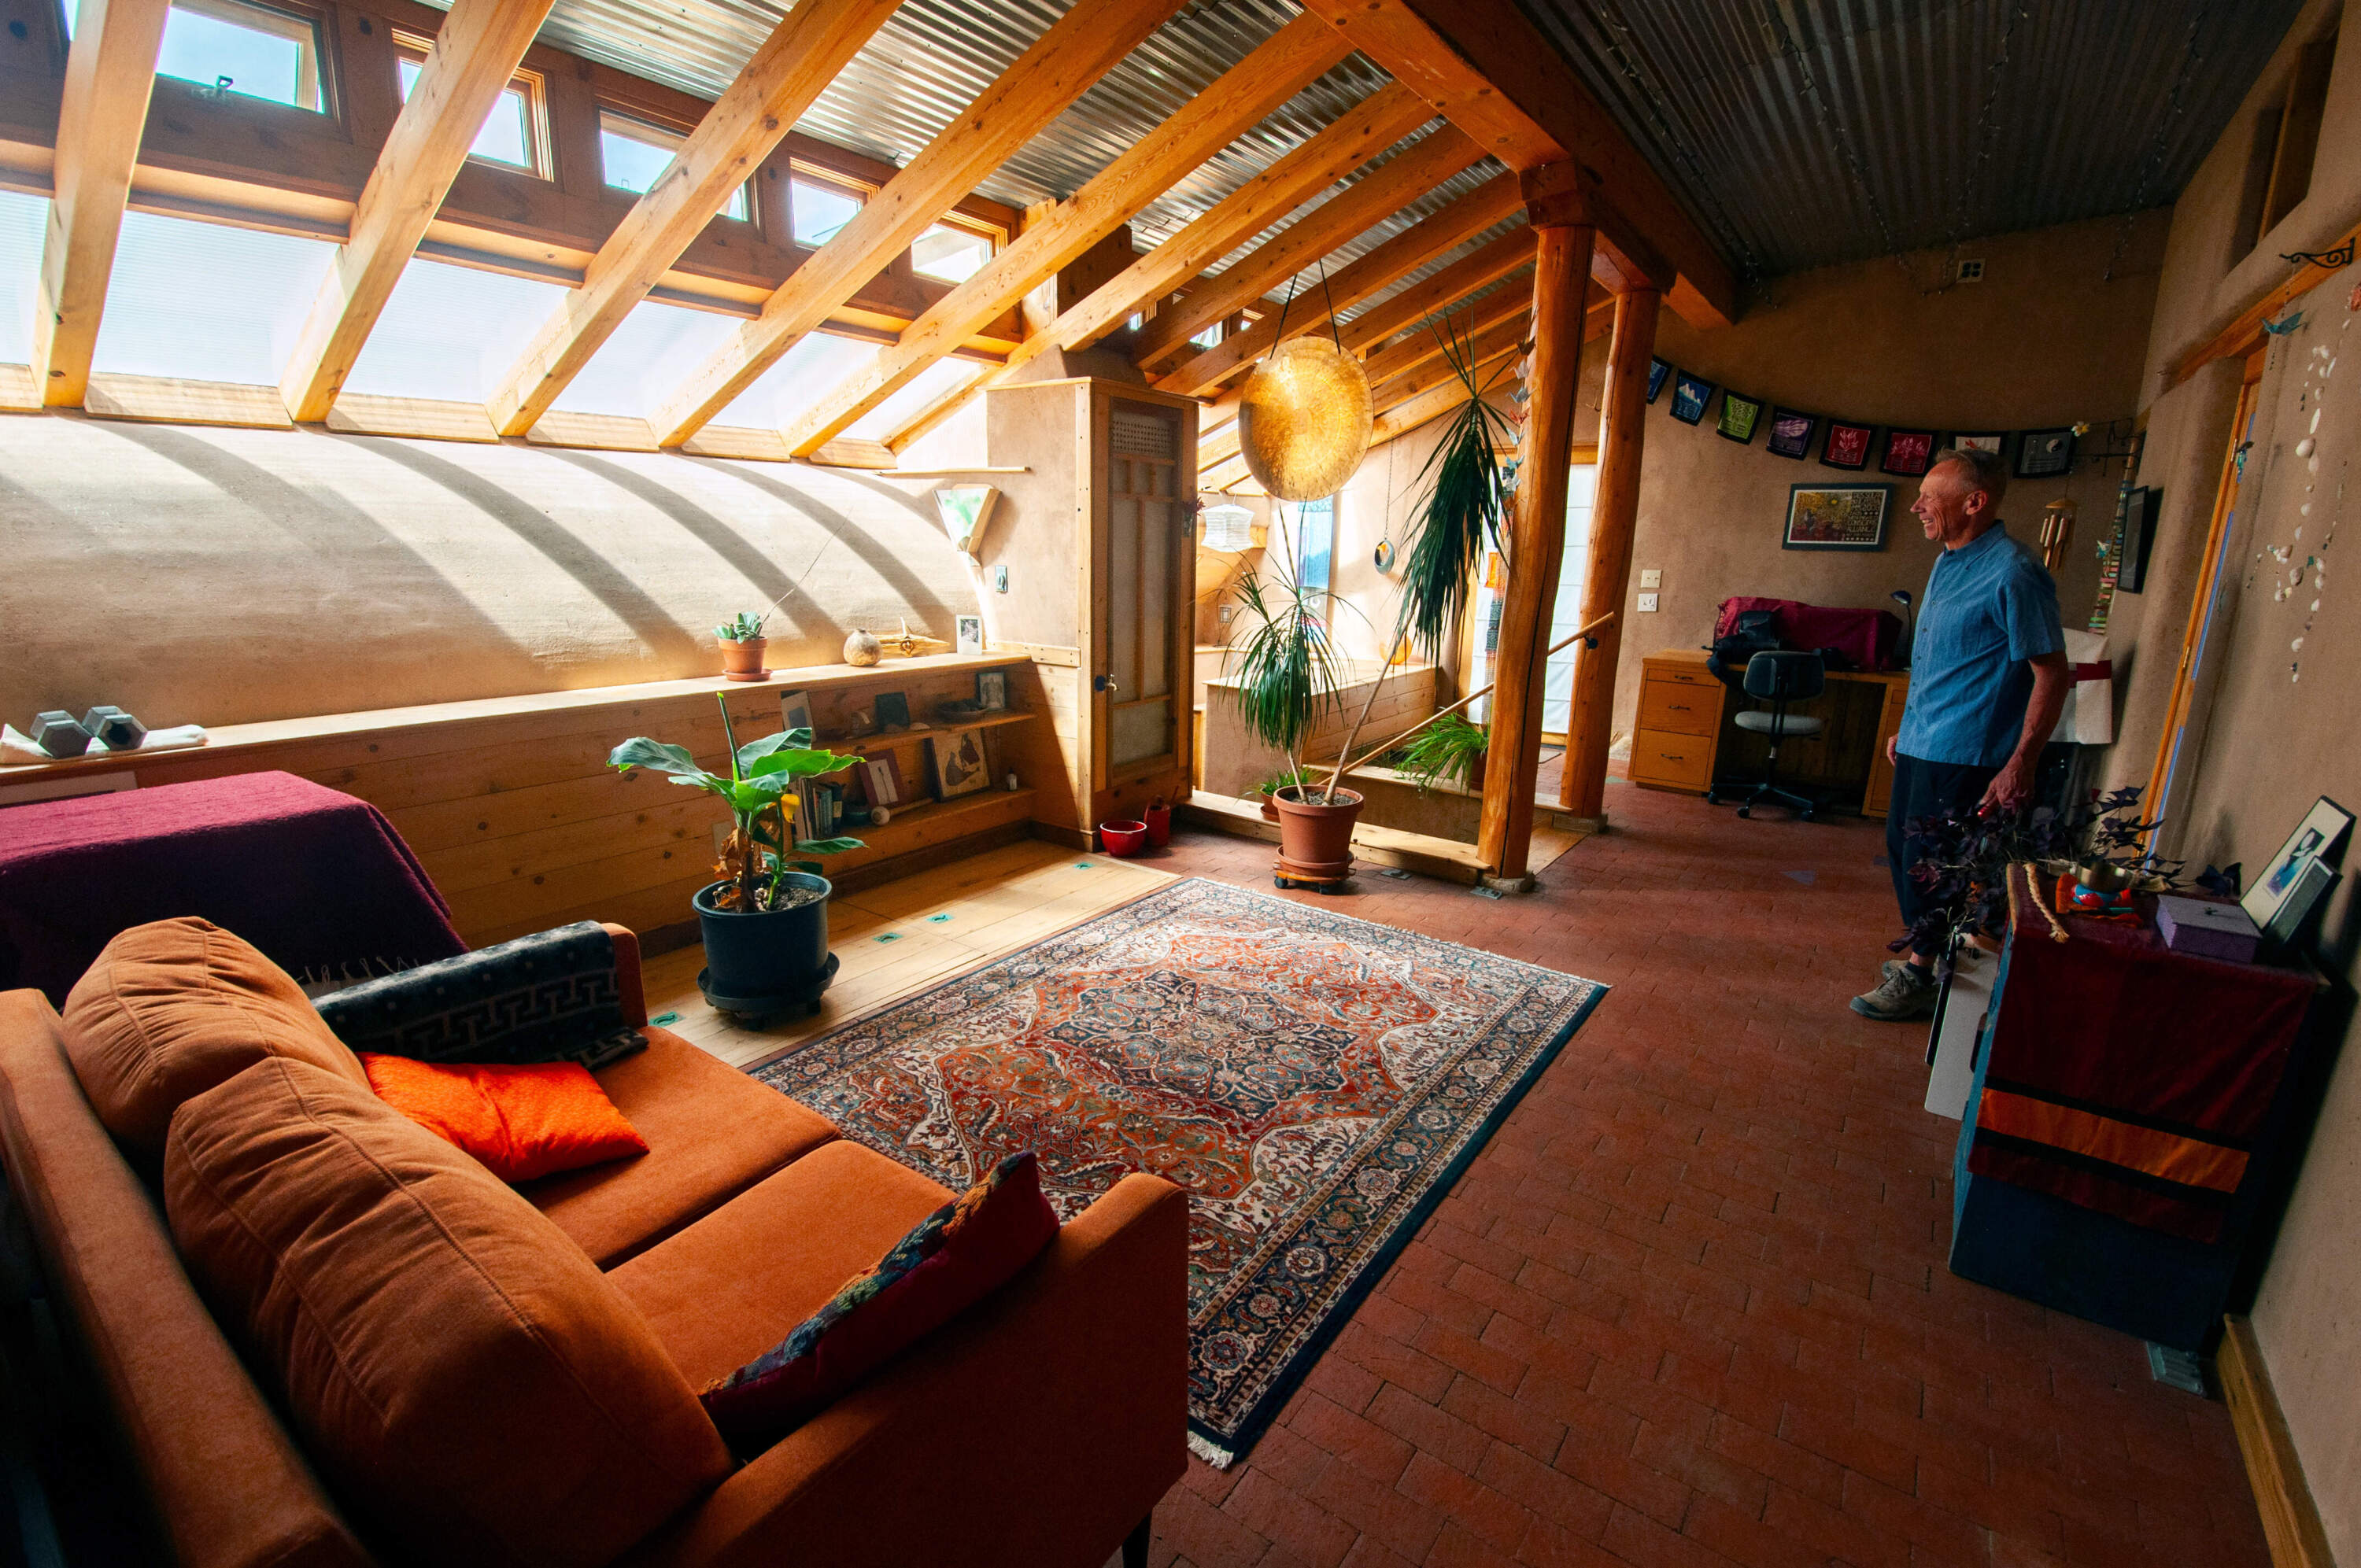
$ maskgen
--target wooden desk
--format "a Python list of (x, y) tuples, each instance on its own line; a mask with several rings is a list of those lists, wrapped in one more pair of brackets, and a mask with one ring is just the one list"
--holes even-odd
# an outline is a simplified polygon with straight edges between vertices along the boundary
[[(1709, 671), (1704, 650), (1665, 650), (1643, 659), (1643, 678), (1629, 769), (1631, 782), (1644, 786), (1703, 795), (1719, 782), (1728, 789), (1760, 779), (1768, 739), (1737, 727), (1734, 717), (1748, 705)], [(1885, 742), (1899, 728), (1908, 689), (1907, 672), (1828, 671), (1822, 696), (1789, 705), (1791, 713), (1820, 717), (1826, 726), (1819, 736), (1788, 739), (1780, 753), (1780, 783), (1859, 802), (1863, 816), (1884, 817), (1892, 791), (1893, 769), (1885, 755)]]

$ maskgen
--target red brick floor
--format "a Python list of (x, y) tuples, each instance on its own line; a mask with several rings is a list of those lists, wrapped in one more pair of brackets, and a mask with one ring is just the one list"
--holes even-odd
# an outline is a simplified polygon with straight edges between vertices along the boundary
[[(2140, 1343), (1959, 1279), (1946, 1269), (1954, 1123), (1924, 1113), (1923, 1027), (1869, 1024), (1844, 1003), (1873, 981), (1894, 919), (1876, 823), (1757, 818), (1617, 783), (1608, 791), (1613, 833), (1585, 842), (1546, 872), (1537, 895), (1492, 902), (1456, 885), (1364, 875), (1329, 907), (1608, 981), (1615, 989), (1502, 1127), (1246, 1459), (1224, 1474), (1198, 1464), (1157, 1509), (1154, 1563), (1213, 1568), (1306, 1564), (1961, 1565), (2268, 1565), (2268, 1559), (2224, 1408), (2151, 1382)], [(1182, 834), (1163, 867), (1269, 891), (1268, 846)]]

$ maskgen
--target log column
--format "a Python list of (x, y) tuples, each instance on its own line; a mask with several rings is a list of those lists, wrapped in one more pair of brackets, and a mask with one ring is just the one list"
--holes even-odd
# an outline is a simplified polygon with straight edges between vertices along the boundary
[(1646, 412), (1646, 388), (1663, 295), (1653, 287), (1637, 287), (1618, 294), (1602, 411), (1598, 487), (1592, 517), (1579, 623), (1587, 625), (1612, 612), (1618, 619), (1576, 649), (1567, 740), (1559, 801), (1567, 815), (1603, 827), (1605, 818), (1603, 801), (1619, 658), (1633, 549)]
[(1529, 219), (1538, 233), (1532, 324), (1533, 345), (1525, 381), (1529, 400), (1511, 526), (1478, 850), (1497, 885), (1524, 891), (1532, 885), (1528, 871), (1542, 727), (1543, 663), (1563, 557), (1571, 441), (1595, 236), (1587, 177), (1571, 162), (1521, 172)]

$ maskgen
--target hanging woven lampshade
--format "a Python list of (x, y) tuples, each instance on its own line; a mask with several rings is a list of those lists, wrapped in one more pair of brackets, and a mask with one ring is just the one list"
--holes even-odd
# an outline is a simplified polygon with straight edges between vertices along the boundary
[(1361, 366), (1327, 337), (1307, 335), (1280, 344), (1249, 377), (1237, 416), (1242, 452), (1251, 473), (1272, 496), (1290, 501), (1308, 501), (1333, 496), (1355, 473), (1367, 448), (1372, 432), (1373, 406), (1369, 385)]

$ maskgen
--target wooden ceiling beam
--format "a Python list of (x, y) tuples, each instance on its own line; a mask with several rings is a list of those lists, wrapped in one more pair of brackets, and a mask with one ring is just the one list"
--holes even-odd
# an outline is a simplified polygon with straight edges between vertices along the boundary
[[(1437, 332), (1422, 332), (1365, 356), (1362, 366), (1373, 387), (1443, 356), (1446, 344)], [(1499, 289), (1447, 317), (1450, 329), (1459, 336), (1487, 332), (1504, 322), (1525, 315), (1531, 307), (1531, 288), (1511, 286)]]
[(1301, 15), (1042, 217), (906, 330), (899, 342), (789, 426), (785, 434), (793, 455), (809, 455), (1027, 292), (1089, 249), (1161, 193), (1351, 53), (1350, 42), (1314, 17)]
[(643, 193), (592, 258), (582, 286), (568, 292), (486, 402), (492, 422), (506, 436), (529, 431), (794, 125), (896, 8), (897, 0), (803, 0), (776, 27), (676, 151), (664, 174)]
[(52, 170), (52, 200), (38, 276), (30, 354), (30, 371), (46, 407), (81, 407), (86, 393), (120, 230), (147, 116), (169, 6), (166, 0), (83, 0), (66, 63)]
[(1050, 27), (925, 148), (862, 205), (858, 213), (771, 297), (758, 318), (742, 325), (665, 400), (652, 420), (660, 441), (675, 444), (709, 422), (977, 184), (1063, 111), (1175, 13), (1183, 0), (1082, 0)]
[[(1502, 174), (1466, 193), (1355, 259), (1328, 279), (1326, 292), (1338, 311), (1347, 310), (1522, 209), (1522, 198), (1513, 175)], [(1152, 380), (1161, 389), (1194, 396), (1248, 368), (1279, 339), (1281, 323), (1274, 318), (1254, 323)], [(1294, 337), (1325, 324), (1325, 298), (1321, 312), (1287, 322), (1285, 336)], [(1357, 318), (1340, 332), (1349, 352), (1376, 340), (1355, 338)], [(1531, 259), (1530, 231), (1526, 232), (1521, 261)], [(1503, 242), (1498, 240), (1477, 254), (1489, 253)]]
[(1210, 264), (1433, 117), (1422, 100), (1396, 83), (1389, 83), (1097, 289), (1011, 353), (1005, 367), (947, 393), (884, 437), (886, 445), (898, 451), (939, 426), (970, 399), (1010, 379), (1018, 367), (1054, 346), (1071, 351), (1088, 347), (1121, 327), (1132, 313), (1189, 285)]
[[(1264, 242), (1218, 275), (1202, 279), (1177, 301), (1165, 305), (1142, 328), (1132, 357), (1144, 367), (1175, 353), (1188, 354), (1190, 335), (1263, 299), (1340, 246), (1369, 229), (1481, 159), (1483, 152), (1458, 130), (1445, 126), (1402, 150)], [(1325, 313), (1323, 302), (1305, 298), (1294, 302), (1301, 309)]]
[(1602, 201), (1598, 246), (1608, 254), (1610, 288), (1653, 280), (1686, 322), (1705, 328), (1730, 325), (1739, 308), (1736, 279), (1730, 265), (1621, 128), (1514, 0), (1304, 0), (1306, 12), (1325, 18), (1396, 79), (1412, 87), (1475, 140), (1515, 171), (1575, 159), (1596, 174)]
[(324, 422), (490, 112), (511, 83), (553, 0), (456, 0), (435, 38), (411, 95), (403, 104), (357, 203), (347, 235), (320, 286), (282, 375), (279, 392), (291, 419), (304, 422)]

